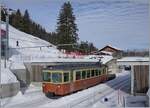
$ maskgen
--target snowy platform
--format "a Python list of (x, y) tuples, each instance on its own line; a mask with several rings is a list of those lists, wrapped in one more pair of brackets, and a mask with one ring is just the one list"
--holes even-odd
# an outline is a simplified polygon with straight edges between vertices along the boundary
[(146, 107), (147, 106), (148, 98), (145, 96), (127, 96), (125, 99), (125, 107)]

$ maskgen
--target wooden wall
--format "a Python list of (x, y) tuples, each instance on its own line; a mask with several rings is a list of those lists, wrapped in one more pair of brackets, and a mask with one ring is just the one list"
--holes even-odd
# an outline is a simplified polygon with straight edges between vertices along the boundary
[(137, 93), (146, 93), (147, 92), (149, 83), (147, 82), (149, 82), (148, 77), (149, 79), (149, 66), (147, 65), (135, 65), (134, 68), (134, 92)]
[(103, 51), (114, 52), (112, 53), (116, 52), (117, 52), (117, 51), (111, 48), (107, 47), (103, 49)]
[(42, 80), (42, 69), (43, 67), (39, 65), (33, 65), (32, 68), (32, 81), (35, 82), (41, 82)]

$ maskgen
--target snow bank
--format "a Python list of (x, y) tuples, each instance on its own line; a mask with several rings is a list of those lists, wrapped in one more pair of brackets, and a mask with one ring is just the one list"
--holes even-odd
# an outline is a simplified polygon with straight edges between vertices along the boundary
[[(15, 75), (10, 71), (9, 67), (5, 68), (4, 67), (4, 62), (5, 61), (1, 60), (1, 79), (0, 77), (1, 81), (1, 85), (2, 84), (14, 83), (18, 82)], [(7, 63), (7, 66), (9, 66), (9, 63)]]
[(125, 99), (125, 103), (126, 101), (125, 106), (128, 107), (145, 107), (146, 106), (146, 102), (148, 102), (147, 98), (148, 99), (146, 96), (127, 96)]
[[(13, 61), (17, 61), (23, 59), (21, 60), (32, 58), (36, 58), (36, 59), (40, 58), (44, 58), (57, 57), (57, 59), (59, 55), (63, 55), (54, 45), (48, 42), (37, 37), (35, 37), (31, 35), (20, 31), (16, 29), (10, 25), (9, 26), (9, 44), (11, 57)], [(5, 24), (1, 24), (2, 29), (6, 30), (5, 29)], [(18, 40), (19, 46), (16, 45), (16, 43)]]

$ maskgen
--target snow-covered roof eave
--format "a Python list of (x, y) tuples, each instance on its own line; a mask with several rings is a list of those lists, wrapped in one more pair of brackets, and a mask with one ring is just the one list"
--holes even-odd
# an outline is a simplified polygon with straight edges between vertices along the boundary
[(149, 62), (149, 58), (147, 57), (125, 57), (121, 59), (116, 60), (119, 62)]
[(109, 47), (118, 51), (124, 51), (122, 49), (115, 47), (111, 45), (107, 45), (105, 46), (98, 51), (102, 51), (105, 47)]
[(117, 60), (117, 64), (120, 65), (149, 65), (149, 61), (150, 61), (148, 57), (125, 57), (121, 59), (119, 59)]
[[(44, 62), (47, 63), (60, 63), (65, 62), (63, 63), (68, 62), (66, 63), (73, 62), (98, 62), (98, 60), (94, 59), (80, 59), (66, 58), (52, 58), (48, 59), (36, 60), (34, 60), (32, 62), (32, 63), (37, 62), (41, 63), (39, 62), (44, 63)], [(26, 61), (25, 63), (29, 63), (31, 61)]]

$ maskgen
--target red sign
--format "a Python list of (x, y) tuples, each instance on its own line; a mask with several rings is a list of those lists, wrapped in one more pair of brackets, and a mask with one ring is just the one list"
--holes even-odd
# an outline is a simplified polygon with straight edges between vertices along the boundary
[(6, 37), (6, 31), (2, 29), (1, 30), (1, 37)]

